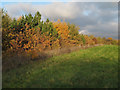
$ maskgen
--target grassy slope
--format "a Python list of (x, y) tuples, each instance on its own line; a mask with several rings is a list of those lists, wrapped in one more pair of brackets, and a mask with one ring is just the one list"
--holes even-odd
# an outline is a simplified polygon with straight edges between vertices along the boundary
[(82, 88), (93, 87), (106, 87), (104, 88), (111, 87), (117, 87), (118, 83), (118, 47), (116, 46), (104, 45), (106, 46), (101, 46), (90, 48), (85, 50), (81, 50), (67, 54), (52, 57), (43, 62), (39, 61), (33, 62), (33, 64), (24, 66), (25, 67), (18, 68), (5, 73), (4, 71), (3, 76), (3, 86), (4, 88), (9, 87), (32, 87), (30, 88), (39, 87), (37, 88), (43, 87), (41, 88), (47, 87), (51, 88), (56, 87), (78, 87)]

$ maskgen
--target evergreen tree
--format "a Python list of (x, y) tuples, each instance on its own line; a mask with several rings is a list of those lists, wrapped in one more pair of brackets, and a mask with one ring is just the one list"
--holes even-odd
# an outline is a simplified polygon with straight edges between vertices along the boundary
[(3, 8), (2, 10), (2, 14), (1, 12), (2, 16), (1, 14), (2, 18), (2, 48), (3, 50), (7, 50), (8, 47), (9, 49), (9, 43), (10, 39), (8, 35), (10, 33), (9, 26), (11, 23), (11, 19), (7, 13), (6, 10), (5, 12)]

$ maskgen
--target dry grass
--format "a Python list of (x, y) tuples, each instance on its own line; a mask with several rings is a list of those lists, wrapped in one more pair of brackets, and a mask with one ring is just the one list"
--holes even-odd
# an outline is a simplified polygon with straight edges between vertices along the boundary
[[(19, 54), (19, 55), (15, 53), (11, 52), (7, 53), (5, 53), (1, 56), (3, 56), (2, 60), (2, 64), (3, 68), (2, 69), (3, 71), (7, 71), (13, 68), (16, 68), (22, 65), (29, 64), (27, 63), (32, 63), (33, 61), (42, 60), (46, 60), (46, 59), (51, 57), (56, 56), (63, 54), (72, 52), (77, 51), (81, 49), (84, 49), (94, 47), (92, 46), (76, 46), (74, 47), (63, 48), (59, 49), (51, 50), (48, 51), (48, 50), (41, 52), (39, 52), (37, 57), (33, 58), (32, 59), (32, 55), (28, 55), (25, 53)], [(33, 51), (32, 54), (35, 54)], [(95, 45), (98, 46), (100, 45)]]

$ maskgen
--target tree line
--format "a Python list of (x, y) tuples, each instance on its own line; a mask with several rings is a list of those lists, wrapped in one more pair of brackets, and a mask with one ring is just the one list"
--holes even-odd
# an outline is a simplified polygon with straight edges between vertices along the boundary
[[(2, 30), (2, 50), (5, 52), (14, 52), (20, 54), (23, 52), (25, 52), (30, 55), (34, 52), (34, 53), (41, 52), (45, 50), (51, 50), (61, 48), (77, 46), (91, 45), (100, 44), (112, 44), (117, 45), (118, 43), (118, 41), (111, 38), (106, 38), (96, 37), (93, 35), (88, 36), (88, 35), (79, 34), (79, 32), (80, 28), (74, 24), (66, 23), (65, 21), (61, 21), (59, 18), (57, 21), (50, 21), (48, 18), (44, 23), (41, 19), (41, 14), (38, 12), (36, 12), (34, 16), (30, 13), (19, 17), (18, 19), (12, 18), (2, 9)], [(37, 55), (36, 53), (35, 55)], [(34, 59), (34, 56), (33, 57)]]

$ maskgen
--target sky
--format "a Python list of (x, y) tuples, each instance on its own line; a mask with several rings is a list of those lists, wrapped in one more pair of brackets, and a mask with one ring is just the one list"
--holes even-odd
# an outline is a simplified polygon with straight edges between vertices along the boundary
[(36, 11), (38, 11), (40, 12), (42, 16), (42, 20), (45, 21), (48, 17), (50, 20), (65, 19), (66, 22), (69, 22), (78, 25), (80, 28), (79, 33), (90, 35), (98, 36), (103, 37), (107, 37), (105, 38), (111, 37), (115, 39), (119, 38), (118, 37), (118, 3), (116, 2), (82, 2), (76, 1), (70, 0), (72, 1), (66, 0), (68, 1), (60, 0), (58, 1), (60, 2), (56, 2), (55, 0), (51, 2), (51, 1), (40, 2), (36, 0), (35, 1), (31, 0), (30, 2), (30, 0), (26, 2), (22, 0), (21, 2), (15, 2), (14, 0), (10, 2), (10, 1), (5, 0), (3, 1), (2, 2), (2, 8), (5, 8), (10, 16), (13, 18), (13, 17), (17, 18), (22, 15), (24, 15), (30, 13), (35, 14)]

